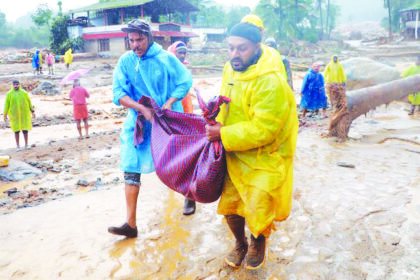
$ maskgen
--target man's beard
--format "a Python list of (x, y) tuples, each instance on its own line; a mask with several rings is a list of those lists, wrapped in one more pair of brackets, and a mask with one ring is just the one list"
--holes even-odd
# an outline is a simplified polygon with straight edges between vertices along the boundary
[[(250, 66), (257, 63), (260, 57), (261, 57), (262, 51), (263, 50), (259, 49), (258, 52), (251, 57), (248, 62), (244, 63), (242, 59), (238, 57), (230, 60), (231, 65), (234, 71), (243, 72), (247, 70), (249, 66)], [(242, 65), (240, 66), (235, 66), (232, 64), (236, 62), (238, 62)]]

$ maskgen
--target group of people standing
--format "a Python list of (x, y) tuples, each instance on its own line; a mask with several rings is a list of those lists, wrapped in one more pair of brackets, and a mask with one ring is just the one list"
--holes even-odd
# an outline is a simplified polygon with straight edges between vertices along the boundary
[(304, 77), (301, 92), (300, 108), (302, 109), (302, 118), (304, 119), (308, 111), (312, 111), (317, 114), (322, 109), (322, 118), (327, 118), (326, 111), (328, 104), (325, 88), (327, 86), (327, 91), (332, 107), (336, 108), (339, 104), (343, 105), (345, 103), (345, 85), (347, 78), (344, 69), (340, 63), (337, 55), (334, 55), (331, 60), (327, 65), (325, 69), (324, 74), (320, 73), (320, 69), (323, 64), (322, 62), (314, 62), (309, 70)]
[[(20, 131), (23, 134), (25, 143), (24, 149), (29, 149), (28, 138), (29, 131), (32, 129), (32, 121), (35, 117), (35, 108), (32, 103), (28, 93), (21, 86), (19, 80), (13, 81), (10, 89), (6, 94), (6, 96), (3, 113), (5, 125), (9, 120), (9, 124), (14, 134), (18, 152), (22, 148), (20, 144)], [(73, 88), (71, 91), (69, 96), (73, 103), (73, 115), (79, 135), (79, 139), (83, 138), (81, 126), (81, 121), (84, 121), (85, 137), (89, 139), (88, 127), (89, 129), (88, 120), (88, 114), (86, 98), (89, 98), (89, 94), (86, 89), (80, 86), (80, 82), (77, 78), (73, 83)]]
[[(37, 49), (32, 57), (32, 67), (34, 70), (34, 75), (38, 75), (43, 74), (43, 67), (44, 57), (41, 51)], [(52, 54), (49, 50), (47, 50), (45, 56), (45, 60), (47, 64), (48, 70), (48, 75), (54, 75), (54, 64), (60, 62), (60, 55), (57, 53), (56, 55)], [(66, 66), (67, 70), (72, 62), (73, 55), (72, 54), (72, 49), (70, 48), (65, 52), (64, 57), (64, 62)]]
[[(5, 123), (9, 122), (11, 128), (14, 133), (16, 142), (17, 150), (21, 150), (20, 139), (19, 140), (21, 130), (24, 137), (25, 144), (24, 148), (29, 149), (28, 138), (29, 131), (32, 129), (32, 119), (35, 118), (35, 110), (28, 93), (21, 86), (19, 81), (15, 80), (6, 95), (3, 114)], [(85, 137), (89, 139), (88, 128), (88, 114), (86, 98), (89, 98), (89, 94), (84, 88), (80, 86), (80, 82), (77, 78), (73, 84), (73, 88), (70, 93), (69, 97), (73, 102), (73, 116), (76, 122), (76, 126), (79, 134), (79, 139), (83, 138), (81, 127), (81, 121), (84, 121)], [(34, 74), (42, 74), (43, 56), (39, 50), (36, 50), (32, 58), (32, 66), (34, 69)], [(46, 53), (45, 59), (48, 65), (49, 75), (54, 75), (53, 64), (61, 58), (54, 56), (49, 50)], [(72, 62), (72, 50), (70, 49), (64, 54), (64, 61), (67, 69)]]

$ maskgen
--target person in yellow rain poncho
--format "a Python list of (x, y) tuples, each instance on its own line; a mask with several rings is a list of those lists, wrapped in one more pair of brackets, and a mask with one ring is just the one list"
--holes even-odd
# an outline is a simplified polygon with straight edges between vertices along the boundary
[[(249, 14), (244, 16), (241, 20), (241, 22), (245, 23), (249, 23), (255, 25), (259, 29), (261, 33), (261, 37), (263, 37), (264, 33), (264, 26), (263, 22), (259, 16), (253, 14)], [(287, 73), (285, 65), (280, 52), (277, 48), (275, 41), (274, 40), (274, 45), (265, 43), (266, 46), (271, 47), (277, 51), (276, 53), (279, 55), (278, 59), (279, 59), (278, 63), (279, 63), (280, 70), (283, 76), (288, 80), (288, 73)], [(288, 82), (292, 89), (293, 88), (291, 84)], [(276, 60), (277, 59), (277, 55), (275, 55)]]
[(338, 83), (343, 85), (344, 87), (347, 80), (347, 78), (344, 70), (343, 67), (339, 61), (338, 57), (337, 55), (333, 55), (331, 59), (330, 63), (328, 63), (325, 69), (324, 74), (325, 82), (328, 84)]
[(72, 62), (73, 55), (72, 54), (72, 50), (71, 48), (67, 50), (64, 55), (64, 60), (67, 70)]
[(43, 60), (43, 56), (41, 50), (38, 55), (39, 55), (39, 70), (40, 74), (43, 74), (42, 70)]
[(10, 122), (10, 126), (12, 130), (15, 134), (15, 139), (18, 151), (20, 150), (19, 137), (20, 130), (23, 132), (25, 144), (25, 148), (28, 148), (28, 131), (32, 129), (31, 116), (31, 112), (34, 119), (35, 117), (34, 108), (31, 103), (30, 99), (27, 92), (20, 87), (19, 81), (13, 81), (11, 89), (7, 92), (6, 97), (4, 108), (4, 122), (7, 122), (7, 118), (9, 115)]
[[(231, 102), (227, 105), (223, 105), (217, 119), (218, 123), (206, 126), (207, 137), (209, 141), (221, 140), (226, 151), (227, 172), (224, 187), (218, 207), (218, 213), (225, 216), (228, 225), (236, 240), (236, 245), (224, 260), (232, 267), (239, 267), (247, 255), (246, 269), (257, 269), (264, 263), (266, 239), (275, 228), (273, 222), (286, 220), (290, 212), (293, 177), (293, 160), (297, 137), (298, 121), (294, 96), (282, 74), (278, 63), (273, 58), (274, 49), (261, 45), (261, 34), (254, 24), (240, 23), (231, 28), (228, 44), (230, 60), (224, 67), (221, 94), (230, 98)], [(251, 233), (251, 239), (249, 247), (245, 234), (245, 221)]]
[[(326, 85), (328, 97), (331, 103), (332, 112), (330, 115), (329, 132), (328, 136), (332, 136), (347, 135), (349, 127), (336, 126), (335, 124), (341, 122), (341, 120), (345, 118), (349, 118), (349, 114), (347, 108), (347, 100), (346, 96), (345, 85), (347, 78), (343, 68), (339, 61), (338, 56), (334, 55), (324, 71), (324, 77)], [(347, 130), (347, 132), (339, 131), (337, 130)], [(345, 139), (339, 139), (339, 141), (343, 141)]]
[[(403, 78), (411, 76), (420, 74), (420, 56), (418, 56), (415, 64), (404, 71), (401, 75)], [(409, 113), (409, 115), (413, 115), (415, 111), (415, 107), (418, 106), (418, 111), (420, 111), (420, 92), (417, 93), (409, 95), (409, 100), (411, 103), (411, 109)]]

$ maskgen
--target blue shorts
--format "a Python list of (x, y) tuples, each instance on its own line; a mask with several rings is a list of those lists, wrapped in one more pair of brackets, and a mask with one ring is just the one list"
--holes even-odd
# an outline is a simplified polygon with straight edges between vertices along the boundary
[(141, 184), (140, 177), (141, 179), (141, 173), (124, 172), (124, 179), (125, 183), (131, 185), (140, 186)]

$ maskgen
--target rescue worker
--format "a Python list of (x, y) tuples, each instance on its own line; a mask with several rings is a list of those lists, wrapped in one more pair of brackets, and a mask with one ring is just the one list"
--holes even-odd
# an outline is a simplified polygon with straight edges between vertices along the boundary
[[(144, 95), (150, 96), (160, 106), (164, 109), (169, 109), (179, 112), (183, 111), (181, 101), (187, 94), (192, 85), (192, 76), (182, 63), (174, 56), (166, 51), (158, 44), (153, 41), (150, 25), (143, 20), (135, 19), (127, 24), (129, 25), (121, 30), (127, 33), (131, 51), (127, 52), (120, 57), (113, 74), (113, 103), (119, 106), (122, 105), (128, 108), (128, 113), (120, 135), (121, 145), (121, 154), (120, 167), (124, 173), (126, 205), (127, 214), (126, 221), (121, 227), (109, 227), (108, 231), (113, 234), (126, 236), (130, 238), (137, 237), (136, 215), (137, 203), (142, 173), (150, 173), (155, 170), (151, 150), (151, 121), (153, 117), (152, 110), (136, 102)], [(146, 118), (143, 122), (143, 140), (139, 145), (134, 145), (134, 133), (138, 111)]]
[[(236, 240), (235, 248), (225, 258), (227, 265), (238, 268), (246, 257), (246, 268), (252, 270), (261, 267), (265, 261), (266, 240), (275, 229), (274, 222), (286, 220), (291, 210), (291, 199), (293, 179), (293, 160), (297, 138), (298, 122), (294, 95), (283, 76), (278, 60), (272, 58), (280, 56), (275, 50), (261, 44), (261, 31), (254, 25), (243, 21), (233, 27), (227, 40), (230, 59), (224, 67), (221, 94), (230, 98), (231, 102), (227, 105), (223, 105), (215, 125), (206, 126), (208, 141), (221, 140), (226, 151), (227, 174), (218, 207), (218, 213), (225, 216), (228, 225)], [(245, 222), (251, 233), (249, 246), (245, 233)]]

